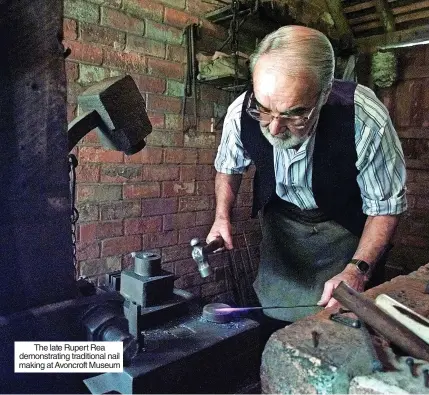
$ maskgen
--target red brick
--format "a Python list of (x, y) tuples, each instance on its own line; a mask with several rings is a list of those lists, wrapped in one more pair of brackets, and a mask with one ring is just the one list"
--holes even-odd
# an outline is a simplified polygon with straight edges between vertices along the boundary
[(154, 129), (163, 129), (165, 126), (165, 119), (164, 114), (150, 113), (148, 113), (149, 119)]
[(187, 290), (188, 289), (195, 286), (200, 285), (208, 281), (207, 279), (202, 278), (200, 274), (198, 273), (192, 273), (183, 276), (176, 280), (175, 285), (178, 288)]
[(188, 166), (180, 166), (180, 181), (195, 181), (197, 176), (196, 174), (197, 170), (197, 167), (194, 165), (190, 165)]
[(77, 208), (79, 212), (79, 221), (97, 221), (99, 218), (99, 207), (97, 203), (95, 202), (86, 202), (84, 203), (79, 203), (77, 204)]
[(177, 276), (181, 276), (185, 274), (194, 273), (196, 273), (198, 269), (196, 262), (191, 258), (190, 259), (186, 259), (174, 262), (175, 269), (175, 273)]
[(251, 208), (249, 207), (234, 207), (232, 211), (232, 220), (235, 221), (241, 221), (248, 220), (251, 216)]
[(206, 225), (204, 226), (195, 227), (191, 228), (191, 227), (185, 229), (179, 230), (179, 239), (178, 244), (185, 243), (189, 243), (192, 239), (196, 237), (200, 239), (201, 240), (205, 240), (210, 230), (210, 226)]
[(81, 21), (80, 25), (80, 33), (81, 39), (85, 42), (91, 42), (99, 44), (106, 45), (112, 47), (116, 49), (124, 49), (125, 45), (125, 33), (117, 30), (92, 24), (82, 23)]
[(205, 196), (185, 196), (187, 197), (183, 197), (179, 198), (179, 212), (196, 211), (207, 210), (211, 208), (209, 197)]
[(252, 192), (253, 188), (253, 179), (243, 178), (241, 182), (240, 189), (242, 193), (248, 193)]
[(213, 149), (217, 147), (216, 142), (216, 137), (214, 134), (208, 133), (204, 133), (198, 132), (200, 133), (185, 133), (184, 138), (184, 146), (186, 147), (201, 148), (213, 148)]
[(213, 165), (216, 155), (216, 151), (212, 149), (199, 149), (198, 152), (198, 163), (201, 164), (209, 164)]
[(150, 164), (158, 164), (162, 163), (163, 155), (163, 149), (156, 147), (146, 147), (142, 150), (134, 155), (129, 156), (125, 156), (125, 163), (129, 163)]
[(209, 85), (201, 85), (200, 88), (201, 101), (207, 101), (220, 104), (226, 104), (228, 101), (228, 94), (224, 91), (220, 89), (218, 89)]
[(219, 7), (220, 6), (216, 3), (204, 2), (200, 0), (187, 0), (187, 11), (194, 15), (203, 16), (207, 13), (213, 11)]
[(183, 63), (187, 63), (187, 57), (186, 50), (183, 46), (168, 45), (167, 48), (166, 55), (166, 59), (173, 62)]
[(145, 36), (151, 39), (162, 42), (175, 44), (176, 45), (182, 45), (183, 39), (183, 30), (160, 23), (155, 22), (151, 20), (146, 20), (146, 29)]
[(213, 210), (209, 210), (211, 211), (202, 211), (196, 212), (196, 225), (212, 225), (214, 221), (215, 215), (215, 211)]
[(169, 246), (175, 245), (177, 244), (178, 236), (177, 231), (168, 231), (164, 232), (151, 233), (143, 234), (143, 249), (150, 249)]
[(171, 25), (176, 27), (183, 28), (190, 24), (198, 24), (199, 21), (198, 18), (186, 12), (181, 11), (165, 7), (164, 16), (164, 23)]
[(178, 206), (177, 198), (159, 198), (157, 199), (142, 199), (141, 206), (142, 216), (150, 216), (164, 214), (176, 213)]
[(105, 48), (103, 52), (104, 52), (104, 58), (103, 65), (109, 67), (131, 72), (140, 73), (145, 73), (146, 69), (146, 62), (145, 57), (139, 54), (135, 53), (130, 53), (120, 52), (109, 50)]
[(100, 257), (100, 247), (98, 242), (93, 242), (95, 243), (77, 243), (77, 258), (79, 261), (82, 260), (91, 259)]
[(183, 147), (183, 133), (179, 132), (170, 131), (164, 130), (154, 130), (147, 138), (147, 143), (152, 146), (171, 147)]
[(197, 168), (196, 180), (206, 181), (210, 181), (209, 180), (214, 182), (214, 178), (216, 174), (216, 171), (213, 165), (198, 165)]
[(169, 215), (164, 215), (163, 222), (163, 230), (165, 231), (172, 230), (185, 229), (189, 227), (195, 226), (195, 213), (188, 212), (188, 213), (173, 214)]
[(64, 40), (64, 48), (71, 48), (71, 53), (67, 59), (70, 60), (81, 61), (79, 62), (101, 65), (103, 58), (103, 53), (101, 48), (85, 43), (77, 41), (69, 40)]
[(100, 205), (100, 216), (101, 220), (111, 220), (128, 218), (135, 217), (140, 217), (141, 213), (141, 204), (140, 200), (132, 201), (122, 201), (112, 202)]
[(213, 195), (215, 192), (215, 185), (214, 181), (197, 181), (196, 183), (197, 195)]
[(164, 7), (152, 0), (124, 0), (124, 9), (130, 14), (136, 16), (140, 18), (144, 18), (148, 17), (153, 20), (161, 22), (163, 18), (163, 13)]
[(160, 197), (160, 184), (156, 182), (145, 182), (147, 183), (132, 184), (124, 185), (123, 190), (124, 199), (144, 198), (153, 197)]
[(148, 55), (161, 58), (165, 58), (166, 52), (166, 47), (165, 43), (157, 42), (159, 41), (152, 40), (139, 36), (128, 34), (127, 37), (127, 43), (126, 47), (128, 51), (129, 50)]
[(214, 282), (201, 285), (201, 296), (204, 297), (212, 297), (219, 294), (224, 293), (226, 290), (225, 281), (217, 281), (219, 282)]
[(67, 122), (70, 122), (76, 117), (77, 105), (73, 104), (67, 104)]
[(161, 215), (156, 217), (151, 217), (132, 219), (126, 219), (124, 222), (124, 231), (125, 235), (138, 234), (143, 234), (147, 233), (160, 232), (162, 227), (162, 219)]
[(184, 68), (183, 64), (178, 63), (159, 59), (151, 57), (148, 57), (147, 63), (148, 67), (148, 73), (152, 75), (166, 77), (173, 79), (179, 80), (183, 80), (184, 76)]
[(240, 193), (237, 195), (236, 204), (237, 207), (252, 206), (253, 196), (251, 193)]
[(90, 147), (81, 147), (79, 154), (79, 161), (82, 162), (107, 163), (120, 163), (124, 161), (124, 155), (122, 152), (111, 150), (107, 150), (102, 148)]
[(151, 166), (146, 166), (142, 168), (142, 181), (156, 181), (177, 180), (179, 177), (179, 169), (177, 166), (161, 165), (149, 165)]
[(177, 113), (181, 111), (181, 99), (175, 97), (171, 97), (159, 95), (151, 94), (149, 92), (147, 100), (147, 106), (148, 110), (160, 112), (168, 112)]
[(69, 104), (76, 105), (77, 103), (77, 97), (86, 89), (83, 87), (75, 82), (69, 82), (67, 85), (67, 103)]
[(63, 34), (65, 39), (74, 40), (78, 39), (77, 38), (77, 24), (75, 20), (64, 18), (63, 25)]
[(129, 236), (119, 237), (103, 240), (101, 243), (101, 257), (118, 255), (121, 254), (129, 253), (140, 250), (142, 245), (141, 240), (141, 236), (136, 235), (134, 236)]
[(145, 95), (147, 93), (157, 93), (161, 94), (165, 92), (166, 88), (166, 80), (161, 78), (151, 77), (146, 75), (142, 76), (143, 75), (133, 75), (134, 79), (141, 93)]
[(93, 182), (95, 183), (99, 181), (100, 177), (100, 167), (99, 165), (95, 165), (79, 164), (76, 169), (76, 177), (79, 183), (86, 182)]
[(143, 35), (145, 30), (145, 25), (144, 21), (125, 14), (121, 11), (109, 8), (101, 7), (101, 25), (111, 27), (119, 30), (137, 34)]
[(93, 130), (89, 132), (82, 140), (84, 144), (83, 145), (89, 144), (91, 145), (95, 145), (95, 144), (100, 146), (100, 140), (96, 130)]
[(68, 61), (66, 59), (65, 66), (67, 81), (76, 82), (79, 76), (78, 65), (79, 64), (69, 61)]
[(122, 221), (103, 221), (105, 222), (100, 222), (80, 225), (80, 242), (92, 242), (96, 240), (114, 237), (123, 235), (123, 228)]
[(169, 148), (165, 150), (165, 163), (184, 164), (193, 164), (197, 162), (197, 151), (192, 149)]
[(165, 181), (162, 184), (162, 196), (164, 197), (183, 196), (190, 195), (195, 193), (195, 183), (193, 182), (166, 181)]
[(120, 185), (114, 185), (92, 184), (77, 184), (77, 196), (79, 201), (103, 201), (118, 200), (121, 198), (122, 192), (121, 194), (122, 186)]
[(190, 255), (191, 257), (191, 249), (189, 244), (184, 244), (186, 245), (180, 245), (162, 248), (162, 263), (188, 259)]
[(141, 166), (134, 166), (118, 165), (103, 165), (101, 168), (101, 182), (119, 183), (123, 183), (133, 181), (141, 181), (141, 176), (142, 170)]
[(212, 130), (212, 126), (214, 127), (215, 120), (213, 119), (215, 118), (200, 118), (198, 122), (198, 131), (202, 133), (213, 133)]

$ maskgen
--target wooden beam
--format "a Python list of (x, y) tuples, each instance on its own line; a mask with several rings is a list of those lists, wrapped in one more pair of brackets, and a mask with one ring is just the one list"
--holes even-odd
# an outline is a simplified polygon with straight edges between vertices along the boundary
[[(374, 1), (368, 1), (361, 3), (350, 6), (347, 6), (343, 7), (343, 12), (347, 14), (348, 13), (350, 13), (364, 10), (365, 9), (371, 8), (375, 6)], [(329, 2), (329, 0), (328, 0), (328, 4)]]
[(410, 14), (406, 14), (396, 17), (396, 23), (401, 23), (408, 22), (414, 20), (424, 19), (429, 18), (429, 10), (425, 10), (427, 11), (421, 11)]
[(326, 5), (330, 14), (335, 22), (336, 28), (340, 37), (349, 37), (353, 36), (352, 30), (351, 30), (348, 22), (343, 12), (340, 0), (325, 0)]
[(376, 21), (369, 22), (367, 23), (354, 26), (353, 27), (353, 32), (358, 33), (358, 32), (362, 32), (373, 29), (377, 28), (382, 27), (382, 24), (380, 20), (376, 20)]
[(347, 19), (351, 27), (352, 26), (364, 23), (373, 21), (378, 19), (378, 15), (374, 13), (369, 14), (359, 17)]
[(426, 1), (421, 1), (417, 2), (404, 6), (396, 7), (392, 6), (392, 11), (393, 15), (397, 15), (411, 12), (420, 10), (425, 8), (429, 8), (429, 0), (424, 0)]
[(388, 3), (387, 0), (375, 0), (375, 3), (376, 9), (381, 21), (386, 32), (393, 32), (395, 29), (395, 21), (392, 12)]
[(386, 45), (386, 43), (392, 44), (403, 43), (412, 41), (417, 40), (422, 40), (429, 39), (429, 26), (420, 26), (412, 28), (409, 29), (401, 30), (389, 33), (376, 35), (368, 37), (360, 38), (356, 39), (355, 41), (360, 52), (367, 53), (373, 52), (380, 46)]

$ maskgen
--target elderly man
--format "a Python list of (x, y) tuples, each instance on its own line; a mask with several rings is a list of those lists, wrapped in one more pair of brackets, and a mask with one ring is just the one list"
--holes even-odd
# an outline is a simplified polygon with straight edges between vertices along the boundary
[[(261, 259), (254, 287), (262, 306), (291, 306), (287, 309), (263, 310), (266, 315), (282, 322), (294, 321), (327, 307), (336, 306), (337, 302), (332, 296), (334, 288), (343, 280), (357, 290), (362, 292), (374, 269), (388, 248), (398, 222), (399, 215), (406, 210), (404, 158), (399, 140), (386, 109), (371, 90), (355, 83), (334, 80), (334, 55), (332, 47), (326, 36), (316, 30), (300, 26), (286, 26), (268, 35), (260, 44), (251, 59), (253, 87), (235, 100), (229, 107), (215, 164), (217, 172), (215, 186), (217, 202), (215, 220), (207, 238), (208, 242), (218, 236), (223, 236), (227, 250), (233, 248), (230, 213), (240, 185), (241, 176), (253, 161), (256, 168), (253, 192), (253, 216), (259, 212), (262, 228)], [(317, 304), (321, 307), (293, 307)]]

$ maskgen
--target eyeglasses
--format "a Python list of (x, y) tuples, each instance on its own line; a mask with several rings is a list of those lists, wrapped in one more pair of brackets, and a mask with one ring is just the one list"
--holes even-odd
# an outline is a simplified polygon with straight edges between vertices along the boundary
[[(258, 121), (265, 126), (269, 125), (273, 119), (277, 119), (279, 123), (283, 125), (287, 125), (296, 128), (301, 128), (305, 126), (314, 113), (319, 104), (321, 96), (320, 96), (315, 106), (310, 109), (301, 108), (289, 111), (285, 113), (277, 115), (273, 115), (272, 113), (261, 110), (258, 107), (260, 106), (255, 97), (254, 93), (253, 91), (249, 97), (246, 109), (247, 114), (254, 119)], [(319, 91), (318, 95), (320, 95)]]

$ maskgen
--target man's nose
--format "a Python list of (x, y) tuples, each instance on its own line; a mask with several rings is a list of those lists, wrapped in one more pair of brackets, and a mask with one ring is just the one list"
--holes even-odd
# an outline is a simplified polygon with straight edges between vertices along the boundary
[(271, 135), (274, 136), (275, 136), (282, 133), (284, 130), (285, 126), (283, 125), (279, 122), (279, 118), (273, 118), (270, 124), (269, 125), (269, 130)]

